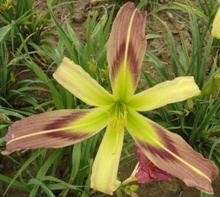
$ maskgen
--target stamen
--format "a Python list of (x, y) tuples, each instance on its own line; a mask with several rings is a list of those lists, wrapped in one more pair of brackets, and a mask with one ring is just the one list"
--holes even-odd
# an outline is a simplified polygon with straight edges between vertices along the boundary
[(113, 153), (111, 154), (115, 154), (117, 147), (117, 146), (119, 139), (119, 134), (120, 136), (119, 132), (123, 132), (125, 124), (126, 124), (127, 118), (127, 114), (126, 105), (124, 103), (120, 102), (119, 102), (115, 104), (114, 117), (112, 123), (112, 130), (116, 132), (117, 132), (117, 136), (115, 146), (113, 149)]
[(112, 125), (116, 130), (120, 128), (124, 127), (125, 123), (126, 125), (127, 118), (127, 114), (126, 105), (124, 104), (125, 103), (119, 102), (115, 104), (114, 117), (112, 124)]

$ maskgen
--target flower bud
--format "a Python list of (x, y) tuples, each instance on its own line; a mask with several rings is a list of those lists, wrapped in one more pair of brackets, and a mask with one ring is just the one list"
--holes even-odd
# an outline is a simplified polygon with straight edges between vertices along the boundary
[(88, 66), (89, 72), (91, 76), (96, 76), (97, 72), (97, 65), (96, 61), (92, 58), (92, 59), (89, 63), (88, 61)]
[(213, 23), (212, 31), (211, 32), (212, 36), (217, 38), (218, 40), (220, 37), (220, 6), (215, 16)]
[(220, 88), (220, 72), (218, 72), (211, 80), (211, 81), (207, 87), (203, 90), (199, 96), (206, 96), (213, 95), (215, 97), (217, 96), (219, 88)]
[(0, 5), (0, 10), (6, 10), (11, 6), (12, 2), (12, 0), (7, 0), (6, 3)]

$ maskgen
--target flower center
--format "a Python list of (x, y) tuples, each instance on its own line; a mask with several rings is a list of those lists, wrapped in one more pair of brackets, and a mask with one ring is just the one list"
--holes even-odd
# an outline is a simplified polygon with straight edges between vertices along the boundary
[(115, 105), (114, 112), (114, 116), (112, 124), (113, 127), (116, 131), (119, 130), (123, 129), (124, 125), (125, 126), (127, 119), (127, 114), (126, 105), (122, 102), (117, 102)]
[(113, 133), (114, 132), (116, 132), (116, 137), (117, 135), (116, 140), (115, 147), (112, 147), (112, 154), (115, 154), (117, 149), (117, 145), (118, 145), (120, 138), (119, 140), (120, 132), (124, 132), (124, 127), (126, 123), (127, 119), (127, 114), (126, 105), (122, 102), (116, 102), (114, 107), (114, 111), (112, 123), (111, 124)]

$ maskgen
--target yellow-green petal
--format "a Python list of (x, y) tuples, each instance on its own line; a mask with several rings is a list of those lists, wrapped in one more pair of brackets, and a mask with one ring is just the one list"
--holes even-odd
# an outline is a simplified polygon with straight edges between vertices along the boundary
[(60, 110), (48, 112), (33, 116), (25, 118), (21, 120), (16, 122), (11, 126), (9, 128), (8, 133), (6, 136), (6, 149), (4, 152), (5, 154), (10, 153), (14, 151), (23, 149), (48, 148), (58, 148), (68, 146), (86, 139), (97, 133), (107, 125), (109, 121), (109, 114), (112, 108), (108, 107), (102, 108), (97, 108), (86, 110)]
[(195, 82), (193, 77), (178, 77), (173, 80), (163, 82), (153, 87), (134, 95), (128, 104), (129, 106), (137, 111), (146, 111), (155, 109), (166, 105), (172, 103), (183, 101), (194, 96), (200, 95), (200, 91), (198, 87)]
[(95, 189), (104, 193), (112, 195), (114, 191), (118, 188), (120, 184), (120, 180), (117, 180), (117, 175), (120, 158), (123, 142), (124, 131), (123, 128), (119, 129), (120, 130), (115, 130), (111, 123), (107, 128), (106, 132), (100, 146), (94, 162), (92, 170), (91, 183), (91, 187)]
[(95, 106), (102, 106), (111, 104), (113, 102), (113, 98), (111, 94), (108, 92), (95, 80), (86, 72), (82, 69), (82, 67), (74, 63), (74, 62), (69, 59), (65, 57), (62, 62), (61, 64), (53, 75), (54, 78), (64, 87), (68, 90), (74, 95), (81, 100), (90, 105)]
[(139, 79), (140, 71), (141, 66), (146, 48), (146, 41), (144, 32), (145, 28), (146, 14), (147, 13), (139, 11), (135, 8), (134, 3), (128, 2), (121, 8), (116, 17), (113, 23), (112, 28), (109, 39), (107, 45), (107, 58), (110, 70), (110, 77), (112, 88), (113, 94), (116, 101), (122, 101), (127, 102), (134, 93)]
[(213, 25), (211, 33), (212, 35), (213, 36), (219, 39), (220, 37), (220, 7), (219, 7), (213, 22)]
[(159, 125), (146, 118), (134, 111), (129, 109), (127, 118), (128, 120), (126, 128), (133, 137), (137, 144), (148, 158), (159, 168), (183, 180), (189, 187), (194, 187), (207, 193), (212, 194), (213, 190), (211, 183), (218, 175), (218, 170), (214, 163), (210, 160), (206, 159), (200, 154), (194, 151), (181, 137), (176, 134), (172, 133)]

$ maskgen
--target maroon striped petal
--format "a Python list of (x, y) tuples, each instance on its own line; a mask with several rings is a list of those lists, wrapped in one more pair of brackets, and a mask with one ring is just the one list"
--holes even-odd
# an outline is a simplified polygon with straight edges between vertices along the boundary
[(210, 183), (217, 177), (218, 173), (217, 167), (215, 165), (211, 160), (206, 159), (200, 154), (194, 151), (181, 137), (176, 134), (172, 133), (159, 125), (144, 117), (136, 112), (129, 110), (128, 116), (128, 122), (126, 127), (135, 140), (137, 144), (148, 158), (160, 169), (181, 179), (190, 187), (194, 187), (207, 193), (213, 194), (213, 189)]
[(119, 100), (128, 101), (133, 94), (136, 88), (139, 79), (140, 71), (141, 66), (146, 48), (146, 41), (144, 32), (145, 28), (146, 14), (145, 12), (138, 11), (135, 7), (133, 3), (129, 2), (122, 7), (118, 13), (116, 18), (113, 23), (111, 33), (108, 41), (107, 50), (107, 57), (110, 68), (110, 78), (113, 92), (115, 100)]
[(61, 110), (49, 112), (25, 118), (21, 120), (16, 122), (11, 126), (9, 128), (8, 133), (6, 136), (6, 150), (2, 152), (5, 154), (10, 153), (14, 151), (23, 149), (48, 148), (55, 148), (64, 147), (84, 140), (90, 137), (95, 134), (106, 126), (108, 122), (109, 117), (108, 108), (95, 108), (90, 110)]

